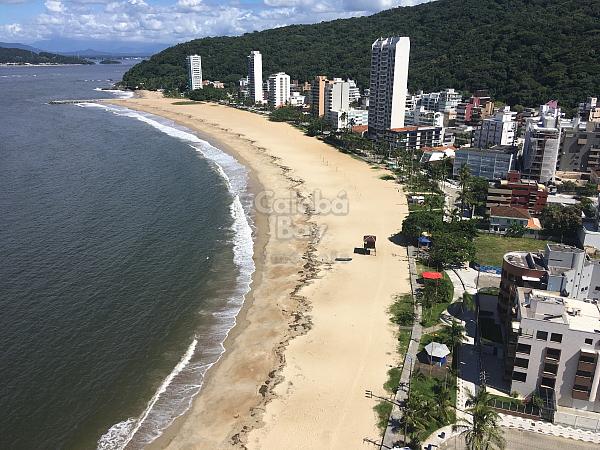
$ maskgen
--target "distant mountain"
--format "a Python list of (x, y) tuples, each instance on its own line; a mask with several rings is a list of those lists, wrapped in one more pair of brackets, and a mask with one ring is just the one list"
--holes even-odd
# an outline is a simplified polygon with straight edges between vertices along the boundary
[(25, 50), (30, 51), (36, 53), (38, 53), (42, 51), (44, 51), (37, 48), (27, 45), (19, 43), (10, 43), (0, 42), (0, 48), (13, 48)]
[(190, 54), (201, 54), (203, 74), (206, 79), (234, 82), (247, 74), (247, 56), (251, 50), (259, 50), (263, 53), (264, 75), (284, 70), (294, 79), (310, 81), (319, 74), (355, 79), (362, 88), (368, 87), (370, 70), (370, 52), (372, 43), (381, 36), (410, 36), (411, 42), (409, 89), (431, 91), (451, 87), (470, 92), (480, 89), (488, 89), (493, 97), (512, 105), (535, 106), (556, 98), (564, 106), (573, 107), (588, 96), (600, 94), (600, 1), (559, 0), (439, 0), (415, 6), (395, 8), (370, 16), (339, 20), (310, 25), (294, 25), (232, 37), (215, 37), (199, 39), (177, 45), (159, 53), (129, 70), (122, 79), (129, 87), (142, 86), (149, 89), (166, 88), (185, 88), (186, 80), (185, 57)]
[(85, 40), (62, 38), (54, 38), (48, 40), (33, 42), (32, 46), (38, 47), (56, 53), (68, 55), (92, 57), (127, 56), (148, 56), (163, 50), (169, 46), (169, 44), (153, 43), (146, 43), (115, 41)]
[(61, 55), (45, 52), (41, 52), (37, 53), (27, 50), (15, 48), (6, 48), (0, 47), (0, 64), (12, 63), (13, 64), (93, 64), (92, 62), (79, 58)]

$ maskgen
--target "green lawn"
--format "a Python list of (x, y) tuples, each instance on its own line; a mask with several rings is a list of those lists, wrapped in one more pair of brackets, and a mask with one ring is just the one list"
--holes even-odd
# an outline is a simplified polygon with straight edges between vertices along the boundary
[(490, 234), (482, 234), (475, 238), (476, 252), (476, 262), (483, 265), (488, 265), (501, 267), (504, 254), (513, 251), (535, 251), (545, 249), (546, 243), (551, 241), (531, 239), (527, 238), (513, 238)]

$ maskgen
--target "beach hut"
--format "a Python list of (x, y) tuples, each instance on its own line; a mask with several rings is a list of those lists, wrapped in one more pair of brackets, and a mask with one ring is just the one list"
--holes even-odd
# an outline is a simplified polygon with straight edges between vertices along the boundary
[(418, 248), (421, 250), (426, 250), (430, 248), (432, 243), (431, 239), (426, 236), (422, 236), (418, 238)]
[(425, 346), (425, 350), (427, 355), (429, 364), (439, 366), (445, 365), (447, 361), (447, 357), (451, 352), (445, 344), (439, 343), (434, 341)]
[(364, 235), (363, 238), (363, 245), (365, 250), (370, 252), (370, 250), (372, 250), (374, 255), (375, 253), (376, 255), (376, 236), (372, 235)]

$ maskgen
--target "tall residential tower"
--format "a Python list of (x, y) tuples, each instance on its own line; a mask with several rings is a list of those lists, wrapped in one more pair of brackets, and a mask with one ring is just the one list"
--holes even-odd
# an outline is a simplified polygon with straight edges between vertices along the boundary
[(264, 101), (263, 92), (262, 61), (262, 54), (258, 51), (252, 51), (248, 57), (248, 76), (249, 98), (255, 103), (260, 103)]
[(202, 81), (202, 76), (201, 57), (198, 55), (187, 55), (188, 81), (188, 88), (191, 90), (202, 89), (203, 86)]
[(404, 127), (410, 47), (410, 39), (406, 37), (378, 38), (372, 45), (372, 54), (370, 80), (369, 133), (375, 136), (380, 135), (386, 130)]
[(290, 76), (282, 72), (270, 75), (268, 79), (268, 86), (269, 106), (276, 108), (286, 105), (290, 99)]

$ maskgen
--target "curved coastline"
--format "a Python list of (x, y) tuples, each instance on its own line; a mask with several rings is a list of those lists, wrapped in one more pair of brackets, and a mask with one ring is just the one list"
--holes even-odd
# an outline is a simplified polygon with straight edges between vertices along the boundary
[[(197, 134), (235, 157), (249, 168), (258, 188), (274, 194), (274, 198), (292, 198), (303, 204), (322, 194), (327, 198), (348, 197), (351, 209), (343, 214), (315, 215), (305, 208), (294, 212), (290, 219), (301, 236), (295, 240), (279, 237), (278, 216), (270, 211), (256, 211), (255, 272), (251, 290), (225, 343), (226, 352), (207, 374), (202, 389), (188, 412), (176, 420), (149, 448), (291, 448), (354, 448), (365, 436), (376, 438), (378, 432), (372, 402), (364, 398), (364, 388), (380, 388), (385, 380), (388, 366), (396, 363), (394, 331), (385, 312), (394, 294), (408, 291), (408, 266), (401, 250), (387, 238), (400, 230), (403, 217), (408, 212), (405, 198), (397, 185), (379, 179), (380, 172), (284, 124), (269, 123), (264, 117), (218, 105), (204, 104), (180, 106), (154, 93), (145, 93), (141, 98), (109, 101), (115, 104), (161, 116), (194, 130)], [(334, 263), (335, 257), (351, 255), (355, 242), (367, 231), (379, 234), (377, 258), (356, 258), (350, 263)]]
[[(186, 142), (205, 159), (211, 163), (224, 181), (232, 198), (230, 209), (232, 219), (233, 249), (234, 262), (239, 271), (234, 292), (227, 302), (228, 309), (213, 313), (219, 323), (214, 325), (218, 336), (223, 335), (214, 343), (218, 348), (208, 349), (208, 356), (204, 358), (194, 354), (199, 341), (196, 335), (179, 362), (162, 382), (139, 417), (132, 417), (115, 424), (101, 436), (98, 442), (98, 450), (114, 450), (148, 445), (161, 436), (164, 430), (168, 428), (189, 409), (194, 398), (202, 387), (207, 371), (220, 360), (226, 350), (224, 344), (237, 322), (237, 317), (245, 303), (246, 297), (249, 293), (256, 267), (254, 260), (255, 234), (255, 212), (252, 207), (252, 199), (259, 190), (254, 179), (250, 181), (247, 167), (241, 164), (228, 152), (200, 137), (193, 130), (160, 117), (126, 108), (99, 103), (83, 103), (79, 106), (101, 108), (114, 114), (142, 121), (166, 134)], [(171, 386), (180, 374), (188, 378), (184, 384), (175, 387), (176, 391), (172, 392)], [(125, 95), (119, 91), (109, 91), (121, 98), (131, 98), (133, 95)], [(201, 351), (207, 351), (205, 347)]]

